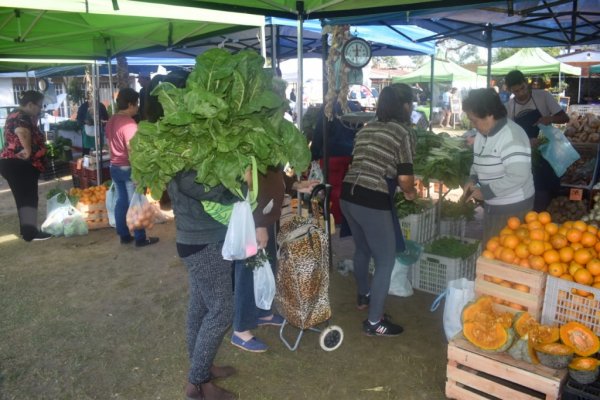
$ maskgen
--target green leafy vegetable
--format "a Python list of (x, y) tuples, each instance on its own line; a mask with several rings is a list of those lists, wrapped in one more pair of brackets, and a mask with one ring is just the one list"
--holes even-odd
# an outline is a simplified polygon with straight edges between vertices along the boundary
[(397, 192), (394, 196), (394, 201), (396, 208), (398, 216), (401, 219), (411, 214), (420, 214), (434, 206), (430, 200), (421, 199), (411, 200), (407, 200), (402, 192)]
[(442, 237), (425, 246), (425, 252), (435, 255), (451, 258), (466, 258), (474, 254), (477, 250), (479, 245), (478, 241), (473, 243), (463, 242), (458, 239), (449, 237)]
[(432, 179), (443, 182), (447, 187), (452, 189), (457, 188), (465, 182), (469, 175), (471, 165), (473, 161), (473, 154), (472, 149), (465, 145), (461, 138), (451, 137), (446, 133), (436, 134), (428, 131), (418, 130), (417, 137), (416, 155), (414, 159), (414, 168), (415, 174), (421, 176), (426, 184)]
[(306, 170), (310, 161), (310, 154), (306, 140), (297, 128), (282, 117), (287, 102), (273, 91), (271, 74), (263, 69), (264, 59), (254, 51), (243, 51), (233, 55), (222, 49), (212, 49), (197, 57), (195, 70), (188, 77), (185, 88), (178, 88), (168, 82), (161, 83), (151, 94), (157, 96), (164, 110), (164, 117), (155, 123), (140, 122), (137, 133), (131, 142), (131, 152), (130, 159), (133, 179), (139, 183), (139, 187), (150, 187), (152, 193), (160, 194), (175, 174), (183, 170), (193, 170), (197, 172), (196, 181), (210, 187), (222, 184), (234, 193), (240, 189), (244, 172), (250, 163), (252, 155), (256, 159), (259, 172), (264, 173), (269, 166), (283, 165), (288, 162), (298, 171)]
[(467, 220), (473, 220), (475, 215), (475, 209), (477, 206), (474, 202), (470, 201), (463, 201), (453, 202), (442, 198), (441, 207), (441, 218), (448, 219), (459, 219), (464, 217)]

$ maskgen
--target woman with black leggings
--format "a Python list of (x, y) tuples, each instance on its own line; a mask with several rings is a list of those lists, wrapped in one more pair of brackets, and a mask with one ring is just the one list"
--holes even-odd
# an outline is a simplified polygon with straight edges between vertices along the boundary
[(38, 181), (40, 173), (44, 170), (44, 159), (46, 152), (45, 139), (37, 124), (37, 118), (43, 108), (44, 95), (36, 91), (26, 91), (21, 94), (19, 101), (19, 108), (8, 116), (4, 129), (4, 146), (0, 155), (0, 173), (8, 183), (13, 194), (16, 203), (20, 225), (20, 233), (25, 241), (40, 240), (48, 239), (52, 236), (37, 229)]

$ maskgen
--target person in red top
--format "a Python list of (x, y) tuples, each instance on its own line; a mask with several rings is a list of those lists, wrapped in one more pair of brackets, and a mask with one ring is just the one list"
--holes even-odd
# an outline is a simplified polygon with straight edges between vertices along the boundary
[(52, 236), (37, 229), (38, 183), (40, 172), (44, 171), (44, 160), (46, 152), (45, 139), (37, 124), (40, 113), (43, 108), (44, 94), (31, 90), (21, 93), (19, 101), (19, 109), (8, 116), (4, 129), (4, 146), (0, 155), (0, 173), (7, 181), (13, 194), (17, 207), (20, 225), (20, 233), (25, 241), (40, 240), (48, 239)]
[(119, 91), (116, 101), (118, 112), (111, 117), (106, 126), (106, 136), (110, 151), (110, 169), (111, 177), (117, 189), (118, 197), (115, 207), (115, 214), (116, 230), (122, 244), (131, 243), (135, 238), (135, 246), (142, 247), (156, 243), (160, 239), (153, 237), (146, 237), (145, 229), (135, 230), (132, 238), (126, 223), (126, 217), (130, 202), (135, 189), (131, 176), (131, 167), (129, 161), (129, 143), (137, 131), (137, 124), (133, 118), (137, 113), (139, 96), (137, 92), (130, 88), (124, 88)]

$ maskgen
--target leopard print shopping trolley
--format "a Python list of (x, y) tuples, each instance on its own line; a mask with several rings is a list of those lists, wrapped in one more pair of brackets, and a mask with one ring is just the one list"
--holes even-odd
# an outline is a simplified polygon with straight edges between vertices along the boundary
[[(285, 320), (280, 330), (280, 336), (282, 340), (290, 350), (294, 351), (297, 347), (302, 336), (303, 331), (307, 329), (321, 333), (321, 347), (327, 351), (335, 350), (341, 343), (343, 339), (343, 333), (340, 327), (334, 326), (329, 326), (321, 332), (314, 326), (327, 322), (331, 316), (328, 291), (329, 287), (329, 237), (319, 224), (319, 203), (315, 194), (326, 189), (325, 185), (318, 185), (311, 194), (311, 201), (312, 215), (306, 216), (295, 215), (282, 223), (277, 236), (278, 252), (278, 270), (276, 280), (276, 300), (280, 311)], [(284, 328), (288, 323), (300, 329), (295, 345), (291, 346), (283, 336)]]

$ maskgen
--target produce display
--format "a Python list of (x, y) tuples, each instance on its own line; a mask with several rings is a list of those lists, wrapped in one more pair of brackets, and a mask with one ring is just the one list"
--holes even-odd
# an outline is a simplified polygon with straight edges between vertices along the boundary
[(464, 259), (474, 254), (477, 250), (479, 246), (479, 242), (478, 241), (471, 243), (464, 242), (456, 238), (448, 237), (441, 237), (426, 245), (423, 251), (429, 254), (452, 258), (460, 258)]
[(105, 185), (100, 185), (98, 186), (92, 186), (84, 189), (76, 188), (71, 188), (68, 195), (77, 200), (73, 203), (75, 204), (80, 203), (85, 205), (96, 204), (105, 204), (106, 198), (106, 193), (109, 187)]
[[(574, 221), (567, 221), (560, 225), (553, 222), (551, 215), (547, 212), (538, 213), (533, 211), (526, 214), (524, 222), (515, 217), (509, 218), (506, 226), (500, 232), (498, 236), (492, 237), (487, 243), (481, 256), (491, 259), (495, 259), (524, 268), (529, 268), (545, 272), (553, 276), (593, 287), (600, 288), (600, 235), (597, 227), (580, 220)], [(510, 282), (496, 282), (502, 285), (525, 291), (527, 288), (521, 288)], [(593, 298), (593, 294), (583, 290), (577, 289), (577, 293), (582, 296)]]
[(569, 376), (577, 382), (581, 384), (589, 384), (593, 382), (597, 379), (600, 374), (600, 362), (598, 359), (590, 357), (575, 357), (568, 366)]
[(593, 202), (594, 204), (592, 208), (588, 214), (581, 217), (581, 220), (585, 222), (591, 223), (600, 224), (600, 193), (596, 192), (593, 196)]
[(442, 199), (440, 205), (441, 209), (440, 213), (442, 219), (457, 219), (464, 218), (467, 220), (473, 220), (475, 216), (475, 209), (477, 206), (477, 204), (471, 201), (460, 201), (454, 202), (446, 199)]
[(573, 112), (568, 115), (570, 119), (564, 132), (566, 137), (573, 143), (596, 143), (600, 142), (600, 119), (592, 113), (580, 114), (576, 112)]
[(589, 212), (584, 201), (572, 201), (566, 196), (559, 196), (552, 199), (546, 211), (548, 211), (552, 216), (552, 220), (556, 223), (563, 223), (567, 221), (584, 220), (584, 216)]
[(589, 186), (592, 182), (593, 179), (597, 161), (597, 145), (590, 145), (583, 147), (576, 147), (576, 149), (580, 155), (580, 159), (576, 160), (573, 164), (572, 163), (561, 178), (561, 184), (568, 186)]
[(185, 88), (178, 88), (167, 82), (162, 83), (151, 93), (157, 96), (164, 110), (164, 117), (155, 123), (143, 122), (139, 124), (137, 133), (131, 142), (131, 154), (132, 178), (142, 187), (149, 187), (154, 194), (160, 195), (173, 176), (181, 170), (197, 170), (196, 181), (209, 188), (222, 184), (233, 192), (239, 192), (245, 171), (251, 163), (251, 157), (255, 157), (260, 172), (264, 173), (267, 167), (289, 164), (298, 172), (304, 171), (310, 163), (310, 152), (305, 138), (293, 124), (283, 118), (287, 100), (274, 91), (272, 73), (263, 69), (264, 59), (254, 51), (241, 51), (233, 55), (226, 50), (216, 48), (208, 51), (197, 57), (195, 69), (188, 77)]
[(472, 148), (467, 146), (462, 138), (451, 137), (446, 133), (436, 134), (428, 131), (418, 130), (417, 135), (416, 154), (414, 158), (414, 170), (415, 174), (421, 176), (426, 184), (432, 179), (443, 182), (447, 187), (452, 189), (460, 187), (466, 180), (469, 175), (470, 169), (473, 159), (473, 155)]
[(580, 380), (588, 380), (597, 373), (598, 360), (590, 357), (599, 350), (598, 337), (590, 330), (580, 323), (572, 321), (559, 327), (540, 324), (527, 312), (517, 312), (514, 316), (509, 312), (498, 312), (494, 307), (494, 300), (489, 296), (482, 296), (464, 306), (461, 317), (463, 327), (463, 335), (468, 341), (479, 349), (491, 352), (506, 352), (514, 358), (534, 364), (539, 364), (556, 369), (568, 368), (575, 374), (582, 370)]
[(402, 192), (397, 192), (394, 196), (394, 202), (396, 207), (398, 218), (402, 219), (403, 218), (411, 214), (420, 214), (429, 209), (433, 207), (433, 203), (429, 200), (423, 199), (407, 200)]

